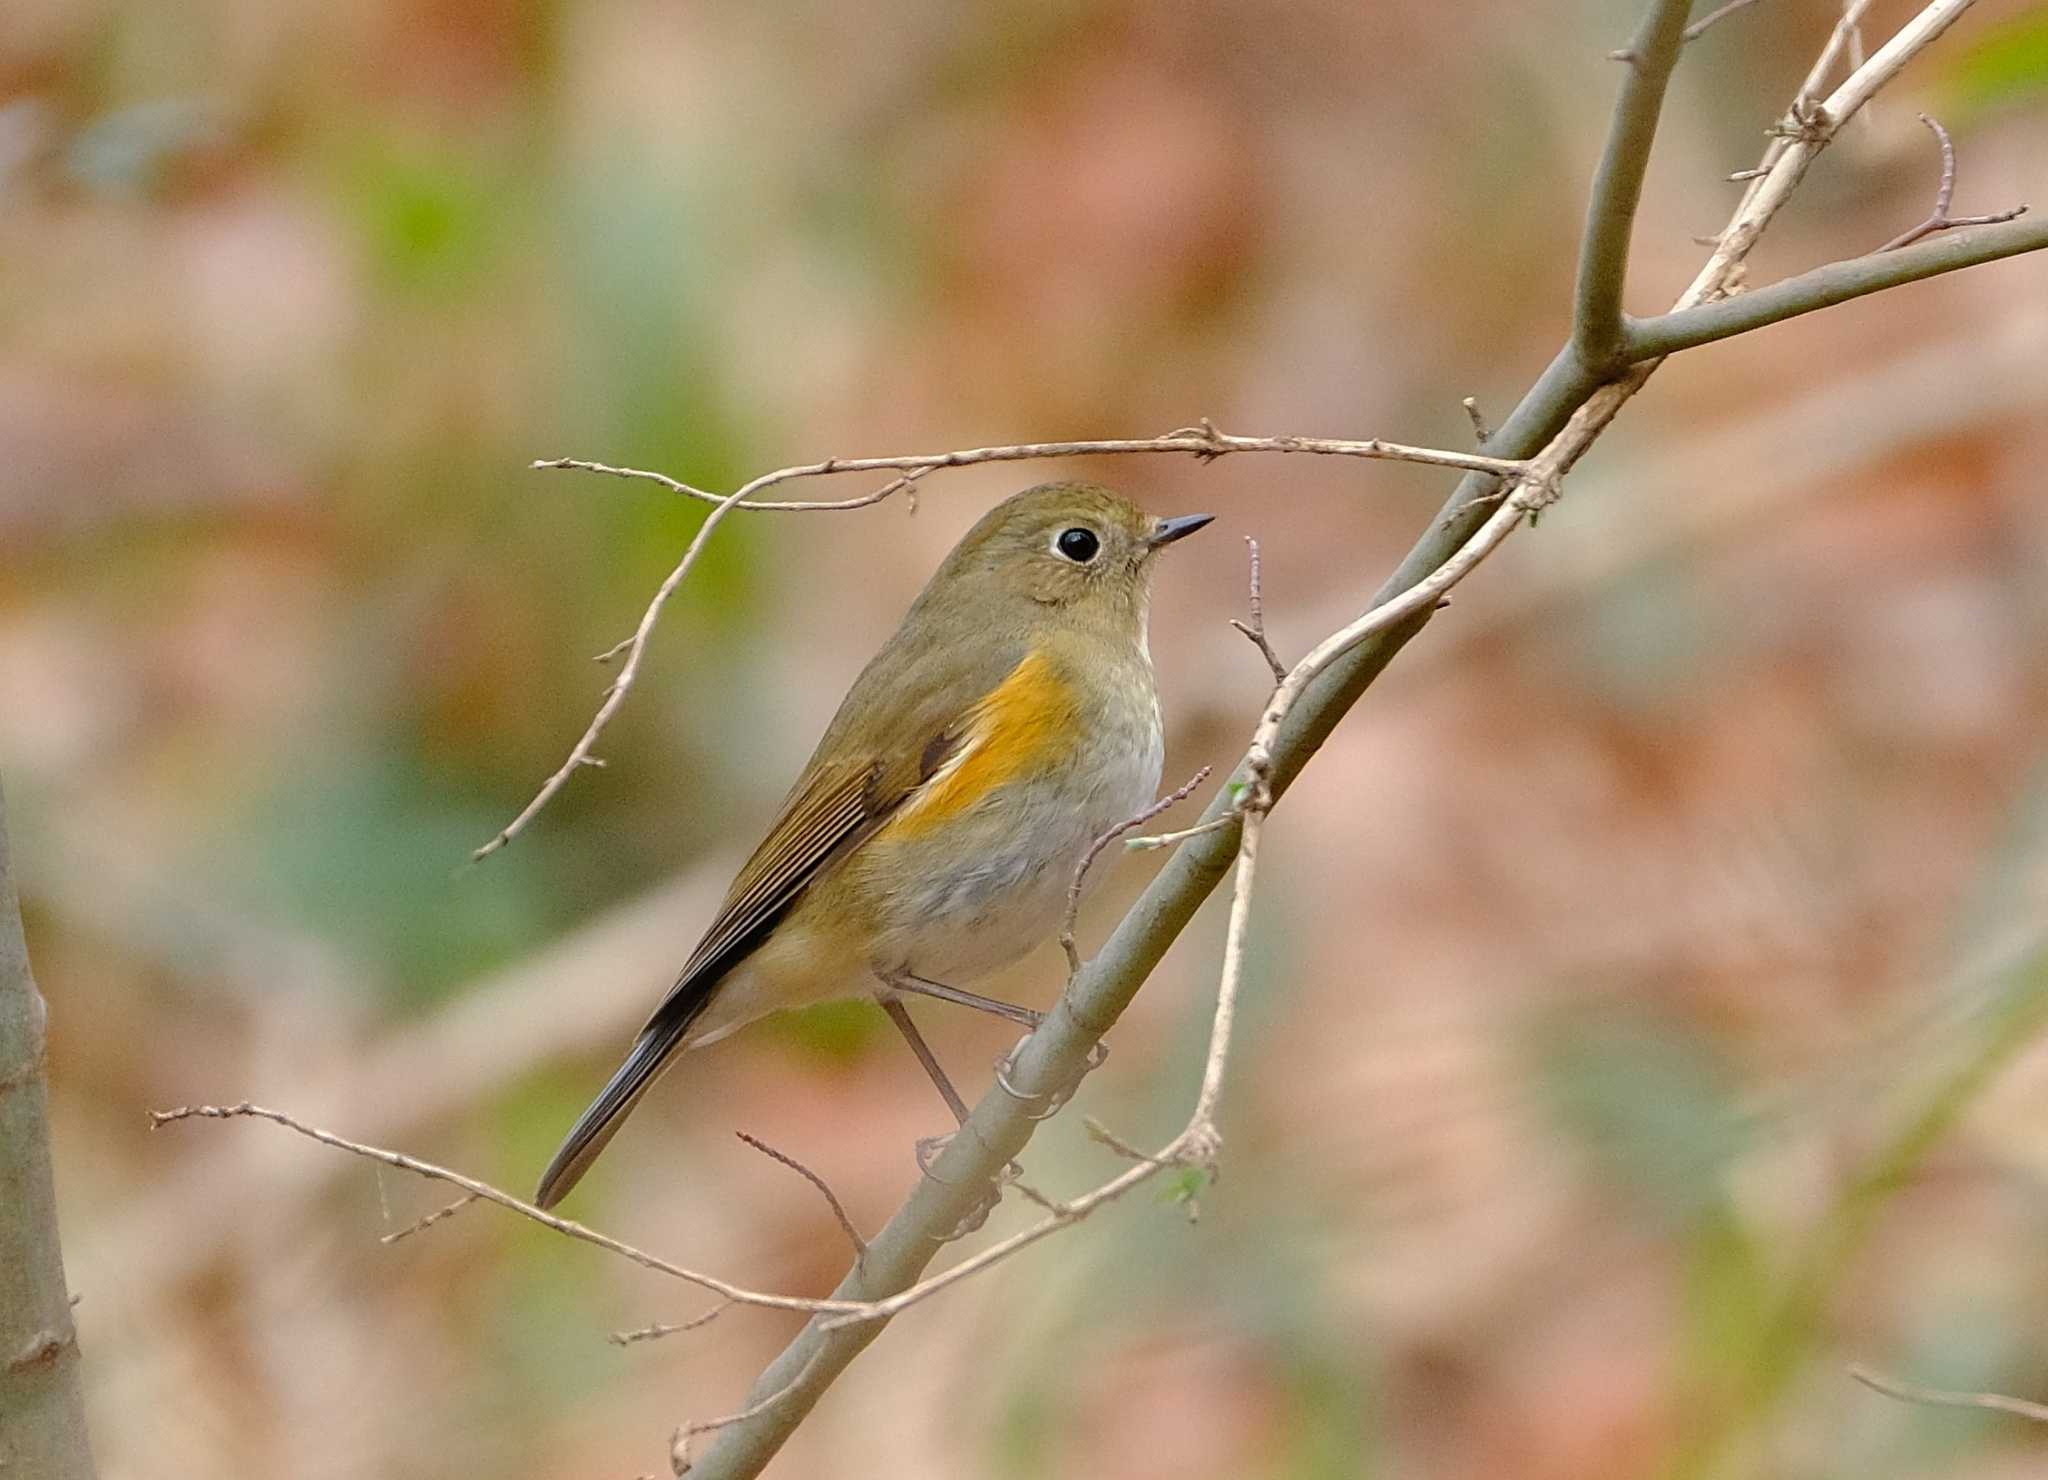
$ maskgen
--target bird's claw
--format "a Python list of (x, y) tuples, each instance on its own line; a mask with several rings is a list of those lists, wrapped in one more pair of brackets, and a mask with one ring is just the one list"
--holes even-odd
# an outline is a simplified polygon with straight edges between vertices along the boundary
[(1071, 1099), (1078, 1089), (1082, 1079), (1105, 1062), (1109, 1052), (1107, 1044), (1099, 1040), (1091, 1047), (1080, 1072), (1072, 1083), (1059, 1090), (1035, 1094), (1027, 1094), (1016, 1087), (1010, 1076), (1016, 1065), (1016, 1059), (1029, 1034), (996, 1061), (994, 1068), (995, 1083), (1009, 1096), (1020, 1103), (1038, 1107), (1027, 1112), (1027, 1118), (1034, 1121), (1044, 1120), (1058, 1113)]
[[(1000, 1202), (1003, 1188), (1022, 1174), (1021, 1164), (1013, 1160), (1006, 1163), (1003, 1169), (989, 1184), (983, 1195), (949, 1232), (937, 1238), (940, 1243), (953, 1241), (979, 1230)], [(915, 1153), (920, 1172), (927, 1177), (933, 1177), (932, 1164), (958, 1133), (949, 1132), (938, 1136), (919, 1138), (915, 1143)]]

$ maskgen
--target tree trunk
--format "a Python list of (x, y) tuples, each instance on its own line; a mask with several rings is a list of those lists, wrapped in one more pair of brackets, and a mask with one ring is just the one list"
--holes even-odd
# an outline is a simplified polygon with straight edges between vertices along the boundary
[(79, 1355), (58, 1237), (44, 1081), (45, 1007), (30, 973), (7, 839), (4, 798), (0, 798), (0, 1475), (31, 1480), (91, 1480), (94, 1475), (79, 1380)]

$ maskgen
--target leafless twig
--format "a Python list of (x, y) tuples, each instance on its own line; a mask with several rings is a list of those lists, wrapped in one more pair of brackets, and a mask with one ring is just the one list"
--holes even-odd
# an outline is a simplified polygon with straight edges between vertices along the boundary
[(1484, 414), (1476, 397), (1468, 396), (1463, 398), (1461, 404), (1471, 422), (1477, 445), (1483, 447), (1493, 438), (1493, 431)]
[(2024, 204), (1995, 213), (1956, 217), (1949, 215), (1957, 179), (1956, 153), (1952, 139), (1945, 127), (1929, 114), (1919, 113), (1918, 118), (1933, 134), (1938, 144), (1941, 157), (1941, 173), (1935, 201), (1930, 214), (1923, 221), (1896, 236), (1877, 249), (1880, 254), (1904, 247), (1939, 232), (1959, 227), (1997, 224), (2015, 219), (2027, 212), (2028, 206)]
[(1082, 1124), (1089, 1138), (1104, 1146), (1126, 1160), (1137, 1162), (1150, 1162), (1153, 1153), (1148, 1153), (1117, 1136), (1098, 1120), (1092, 1117), (1085, 1117)]
[(1270, 643), (1265, 630), (1262, 601), (1260, 552), (1257, 539), (1245, 536), (1249, 552), (1249, 574), (1248, 591), (1249, 623), (1236, 619), (1230, 619), (1230, 625), (1254, 643), (1267, 663), (1276, 685), (1284, 680), (1287, 670)]
[(810, 1299), (756, 1291), (678, 1265), (580, 1224), (544, 1211), (489, 1184), (406, 1154), (352, 1141), (271, 1108), (244, 1102), (229, 1106), (199, 1105), (151, 1112), (152, 1129), (191, 1119), (255, 1118), (270, 1121), (318, 1143), (385, 1165), (456, 1186), (478, 1199), (499, 1205), (568, 1237), (599, 1247), (638, 1265), (694, 1284), (738, 1304), (809, 1313), (860, 1311), (867, 1307), (861, 1302)]
[(1715, 25), (1735, 13), (1754, 5), (1758, 0), (1729, 0), (1724, 4), (1689, 24), (1683, 32), (1683, 40), (1688, 43), (1695, 41)]
[(1946, 1390), (1926, 1387), (1883, 1376), (1863, 1366), (1853, 1365), (1847, 1370), (1853, 1379), (1878, 1393), (1909, 1403), (1930, 1406), (1990, 1410), (2011, 1414), (2039, 1423), (2048, 1423), (2048, 1404), (1991, 1392)]
[(867, 1245), (829, 1184), (818, 1174), (801, 1162), (745, 1131), (735, 1131), (737, 1138), (764, 1155), (798, 1173), (819, 1191), (854, 1248), (857, 1260), (866, 1258)]
[(428, 1214), (405, 1227), (381, 1236), (380, 1243), (389, 1246), (438, 1223), (454, 1215), (479, 1199), (476, 1193), (465, 1194), (439, 1209)]
[(713, 1419), (692, 1421), (681, 1426), (676, 1430), (671, 1443), (671, 1466), (674, 1476), (681, 1477), (688, 1473), (693, 1463), (690, 1453), (690, 1441), (699, 1435), (715, 1431), (753, 1418), (767, 1411), (797, 1388), (808, 1375), (810, 1363), (806, 1363), (789, 1381), (765, 1397), (732, 1414)]
[(1150, 851), (1172, 847), (1197, 837), (1226, 830), (1238, 822), (1238, 813), (1234, 810), (1187, 828), (1162, 834), (1141, 836), (1125, 840), (1125, 847), (1131, 851)]
[[(808, 512), (853, 510), (879, 504), (903, 488), (903, 479), (894, 480), (866, 494), (840, 500), (762, 501), (754, 496), (771, 487), (798, 480), (847, 473), (895, 471), (919, 477), (937, 470), (992, 463), (1122, 455), (1189, 453), (1207, 461), (1233, 453), (1307, 454), (1409, 462), (1509, 475), (1517, 469), (1511, 460), (1372, 439), (1339, 439), (1296, 436), (1241, 436), (1222, 432), (1207, 419), (1157, 437), (1036, 442), (864, 458), (834, 458), (776, 469), (752, 479), (740, 496), (740, 507), (764, 512)], [(674, 493), (716, 506), (728, 498), (657, 472), (571, 458), (537, 459), (531, 466), (540, 470), (564, 469), (653, 482)]]
[(1058, 939), (1069, 965), (1070, 976), (1080, 971), (1082, 965), (1075, 938), (1078, 913), (1087, 874), (1103, 850), (1117, 838), (1157, 816), (1188, 797), (1208, 777), (1212, 768), (1205, 765), (1180, 787), (1150, 804), (1138, 813), (1096, 837), (1077, 865), (1070, 881)]
[(631, 636), (605, 656), (624, 654), (625, 660), (620, 672), (607, 689), (592, 721), (572, 748), (565, 762), (544, 782), (534, 797), (499, 833), (472, 853), (472, 861), (480, 861), (515, 838), (580, 768), (603, 764), (592, 755), (593, 747), (636, 681), (649, 637), (665, 605), (687, 577), (719, 524), (764, 480), (757, 479), (719, 501), (690, 542), (683, 557), (657, 589)]
[(730, 1300), (722, 1300), (697, 1316), (681, 1323), (654, 1323), (647, 1326), (612, 1333), (609, 1339), (616, 1345), (625, 1346), (697, 1330), (709, 1324), (730, 1309), (736, 1303)]
[(1794, 96), (1784, 120), (1794, 124), (1794, 131), (1786, 132), (1783, 122), (1773, 136), (1757, 169), (1739, 172), (1729, 178), (1751, 182), (1723, 236), (1738, 229), (1742, 222), (1752, 218), (1762, 182), (1770, 176), (1796, 137), (1796, 130), (1814, 115), (1830, 76), (1860, 34), (1860, 21), (1873, 0), (1846, 0), (1842, 14)]

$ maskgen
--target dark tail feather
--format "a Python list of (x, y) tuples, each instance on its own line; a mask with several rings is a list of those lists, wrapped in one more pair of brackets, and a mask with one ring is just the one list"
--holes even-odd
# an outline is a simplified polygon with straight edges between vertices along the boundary
[(647, 1025), (610, 1081), (578, 1119), (544, 1173), (533, 1201), (543, 1210), (552, 1208), (572, 1190), (676, 1052), (695, 1012), (691, 1011), (668, 1023), (659, 1015)]

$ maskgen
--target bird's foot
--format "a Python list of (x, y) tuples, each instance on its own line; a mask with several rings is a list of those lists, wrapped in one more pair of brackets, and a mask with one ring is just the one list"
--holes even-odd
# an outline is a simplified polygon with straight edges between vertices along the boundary
[[(1012, 1159), (988, 1185), (983, 1194), (950, 1231), (937, 1237), (939, 1242), (951, 1242), (979, 1230), (999, 1203), (1005, 1186), (1017, 1179), (1022, 1173), (1021, 1165)], [(925, 1176), (938, 1180), (932, 1170), (933, 1163), (959, 1133), (955, 1131), (936, 1136), (920, 1138), (915, 1142), (915, 1153), (920, 1172)]]
[(995, 1083), (1009, 1096), (1020, 1103), (1034, 1107), (1028, 1112), (1028, 1118), (1035, 1121), (1044, 1120), (1058, 1113), (1073, 1097), (1085, 1076), (1106, 1061), (1109, 1051), (1106, 1042), (1099, 1041), (1091, 1048), (1076, 1079), (1060, 1090), (1028, 1094), (1016, 1087), (1011, 1076), (1015, 1072), (1017, 1056), (1028, 1039), (1028, 1034), (996, 1061), (994, 1068)]

